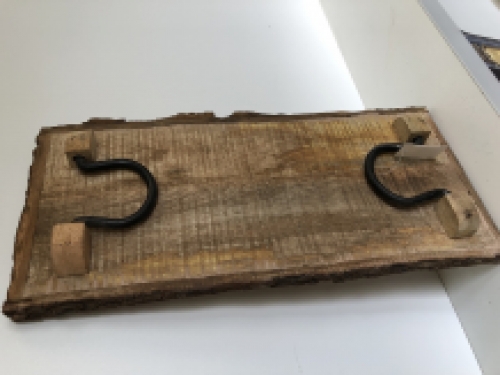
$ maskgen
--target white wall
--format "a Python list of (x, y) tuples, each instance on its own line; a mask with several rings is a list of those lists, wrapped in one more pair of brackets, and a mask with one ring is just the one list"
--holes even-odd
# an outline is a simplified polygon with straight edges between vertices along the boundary
[[(359, 92), (366, 107), (399, 107), (421, 105), (429, 108), (440, 130), (453, 150), (497, 225), (500, 225), (500, 176), (498, 167), (500, 159), (500, 118), (494, 107), (500, 108), (498, 98), (500, 86), (496, 80), (490, 79), (490, 73), (462, 36), (460, 32), (435, 0), (421, 0), (425, 7), (425, 13), (418, 0), (322, 0), (322, 4)], [(441, 272), (444, 283), (485, 375), (494, 375), (500, 373), (500, 358), (498, 349), (500, 345), (500, 267), (489, 266)], [(487, 92), (476, 84), (477, 78), (466, 69), (477, 69), (491, 91)], [(460, 44), (462, 56), (447, 44), (451, 42)], [(457, 57), (472, 62), (466, 68)], [(446, 29), (445, 38), (436, 28)], [(426, 13), (434, 17), (432, 21)]]
[(470, 33), (492, 38), (500, 39), (500, 6), (495, 6), (492, 0), (439, 0), (439, 2), (459, 28)]

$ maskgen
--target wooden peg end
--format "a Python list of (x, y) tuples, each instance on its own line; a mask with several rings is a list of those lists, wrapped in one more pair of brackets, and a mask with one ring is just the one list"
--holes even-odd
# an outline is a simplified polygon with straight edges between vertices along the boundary
[(83, 156), (91, 160), (95, 159), (96, 147), (95, 137), (92, 130), (82, 131), (74, 132), (66, 139), (65, 144), (65, 152), (69, 160), (71, 165), (74, 165), (73, 158), (74, 156), (79, 155)]
[(472, 198), (467, 195), (457, 195), (452, 193), (448, 193), (435, 204), (435, 210), (440, 221), (444, 228), (447, 235), (451, 238), (462, 238), (472, 236), (478, 229), (480, 221), (478, 211)]
[(404, 143), (411, 142), (414, 138), (419, 137), (423, 137), (424, 140), (427, 140), (431, 132), (429, 127), (425, 120), (421, 118), (406, 118), (398, 117), (393, 123), (393, 128), (400, 142)]
[(86, 227), (84, 223), (65, 223), (58, 224), (53, 227), (51, 243), (51, 255), (53, 267), (56, 275), (61, 277), (73, 275), (82, 275), (88, 273), (90, 261), (90, 232)]

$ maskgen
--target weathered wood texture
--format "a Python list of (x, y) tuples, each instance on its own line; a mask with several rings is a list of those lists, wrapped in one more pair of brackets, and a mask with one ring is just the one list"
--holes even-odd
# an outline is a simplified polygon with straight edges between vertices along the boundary
[(496, 77), (500, 80), (500, 40), (484, 37), (464, 32), (463, 32), (466, 37), (471, 44)]
[[(211, 114), (185, 115), (148, 122), (131, 122), (96, 120), (80, 125), (43, 129), (39, 134), (26, 205), (17, 234), (13, 278), (3, 312), (16, 321), (44, 317), (69, 311), (140, 302), (261, 285), (308, 282), (324, 279), (341, 280), (418, 268), (463, 265), (496, 260), (500, 253), (498, 233), (450, 151), (441, 155), (437, 161), (397, 161), (391, 156), (381, 157), (377, 164), (378, 176), (392, 190), (407, 195), (438, 187), (464, 194), (472, 193), (480, 211), (480, 227), (473, 237), (456, 240), (449, 239), (438, 219), (432, 205), (410, 210), (395, 209), (386, 205), (374, 195), (365, 182), (362, 169), (365, 154), (376, 144), (399, 141), (391, 125), (395, 118), (424, 119), (433, 130), (428, 143), (443, 144), (428, 113), (423, 109), (415, 109), (289, 116), (238, 114), (219, 120)], [(130, 158), (146, 165), (157, 179), (160, 190), (158, 205), (149, 220), (128, 230), (91, 230), (91, 253), (90, 272), (84, 276), (56, 277), (50, 261), (50, 239), (53, 226), (81, 215), (124, 216), (136, 210), (144, 200), (146, 189), (138, 177), (126, 170), (86, 177), (70, 165), (64, 153), (65, 140), (73, 131), (93, 129), (97, 143), (97, 159)]]

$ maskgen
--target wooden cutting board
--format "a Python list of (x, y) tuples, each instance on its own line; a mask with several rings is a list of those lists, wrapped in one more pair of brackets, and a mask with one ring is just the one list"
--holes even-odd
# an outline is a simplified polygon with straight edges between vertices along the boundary
[[(147, 122), (133, 122), (99, 119), (82, 124), (42, 129), (37, 139), (25, 205), (16, 236), (12, 280), (2, 312), (16, 321), (41, 318), (62, 313), (259, 286), (312, 282), (329, 278), (336, 281), (414, 269), (465, 265), (498, 260), (500, 255), (499, 234), (450, 150), (433, 161), (401, 162), (390, 156), (381, 157), (377, 164), (378, 177), (393, 191), (408, 195), (435, 188), (446, 188), (454, 192), (471, 193), (480, 211), (479, 231), (471, 238), (449, 239), (430, 204), (411, 210), (396, 209), (385, 204), (368, 187), (363, 174), (363, 161), (369, 150), (379, 143), (398, 141), (391, 124), (398, 117), (423, 119), (433, 129), (429, 144), (445, 144), (426, 109), (412, 109), (286, 116), (239, 113), (220, 119), (211, 114), (183, 115)], [(55, 277), (50, 257), (50, 239), (52, 227), (81, 215), (124, 216), (136, 210), (145, 198), (146, 190), (140, 178), (128, 171), (117, 171), (94, 176), (84, 175), (70, 165), (64, 154), (64, 141), (73, 131), (93, 128), (97, 142), (97, 160), (128, 158), (139, 161), (153, 173), (159, 185), (158, 204), (150, 219), (128, 230), (91, 229), (91, 264), (89, 273), (83, 276)]]

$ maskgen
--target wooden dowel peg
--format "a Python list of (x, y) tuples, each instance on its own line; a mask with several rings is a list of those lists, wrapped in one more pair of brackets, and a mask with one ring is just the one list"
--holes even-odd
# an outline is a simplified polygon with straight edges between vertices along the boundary
[(471, 236), (477, 231), (480, 222), (478, 210), (473, 200), (469, 195), (463, 194), (458, 195), (454, 193), (448, 193), (435, 204), (435, 210), (440, 221), (444, 228), (447, 235), (451, 238), (462, 238)]
[(51, 257), (54, 270), (57, 276), (63, 277), (73, 275), (83, 275), (89, 272), (90, 256), (90, 247), (91, 245), (90, 232), (84, 223), (65, 223), (61, 224), (57, 224), (53, 227), (51, 243)]
[(404, 143), (408, 142), (412, 142), (415, 138), (419, 137), (423, 138), (424, 141), (427, 140), (431, 132), (430, 128), (424, 119), (418, 117), (412, 118), (405, 118), (399, 117), (395, 119), (392, 125), (395, 132), (400, 142)]
[(74, 166), (73, 157), (77, 155), (83, 156), (90, 160), (94, 160), (96, 152), (96, 143), (94, 134), (92, 130), (82, 131), (74, 132), (66, 139), (65, 144), (65, 152), (68, 158), (71, 165)]

